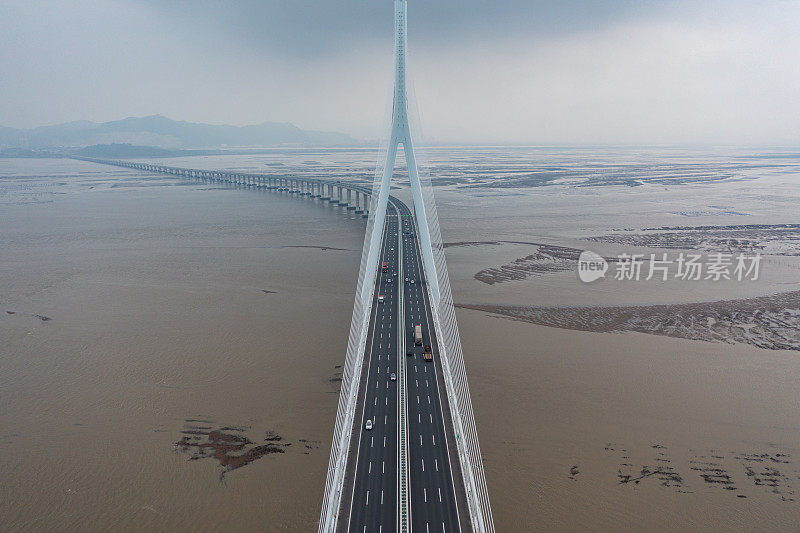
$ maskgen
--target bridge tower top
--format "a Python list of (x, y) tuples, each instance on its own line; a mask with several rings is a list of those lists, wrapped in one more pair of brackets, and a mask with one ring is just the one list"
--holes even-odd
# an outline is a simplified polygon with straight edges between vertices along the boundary
[(394, 16), (395, 28), (395, 79), (393, 109), (393, 123), (407, 127), (408, 125), (407, 109), (406, 86), (406, 59), (407, 37), (407, 0), (395, 0), (395, 12)]

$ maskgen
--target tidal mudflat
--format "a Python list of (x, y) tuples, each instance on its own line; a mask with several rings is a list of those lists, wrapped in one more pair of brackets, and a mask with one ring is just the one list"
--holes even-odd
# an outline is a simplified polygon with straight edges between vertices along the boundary
[[(790, 529), (800, 521), (797, 488), (800, 483), (800, 379), (795, 324), (800, 281), (796, 250), (800, 160), (790, 153), (474, 148), (438, 148), (423, 151), (435, 182), (455, 301), (497, 530), (534, 529)], [(66, 160), (4, 160), (0, 162), (0, 434), (6, 454), (0, 468), (4, 521), (12, 529), (228, 529), (313, 530), (318, 516), (365, 222), (343, 209), (273, 193), (216, 186)], [(625, 251), (717, 250), (764, 252), (761, 278), (756, 282), (580, 283), (574, 269), (576, 254), (588, 248), (610, 259)], [(378, 155), (370, 150), (277, 150), (265, 155), (174, 158), (170, 165), (369, 181)]]

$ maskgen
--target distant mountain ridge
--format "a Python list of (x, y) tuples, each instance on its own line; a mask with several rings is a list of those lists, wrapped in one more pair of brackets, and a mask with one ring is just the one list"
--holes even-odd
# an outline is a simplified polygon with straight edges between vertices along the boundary
[(0, 147), (32, 149), (57, 148), (78, 148), (101, 144), (129, 144), (139, 146), (151, 146), (166, 149), (210, 149), (223, 147), (242, 148), (252, 148), (288, 145), (337, 146), (350, 146), (361, 144), (345, 133), (309, 131), (303, 130), (290, 123), (265, 122), (260, 124), (245, 126), (217, 125), (176, 121), (160, 115), (142, 117), (131, 117), (120, 120), (101, 123), (78, 121), (27, 129), (17, 129), (0, 126)]

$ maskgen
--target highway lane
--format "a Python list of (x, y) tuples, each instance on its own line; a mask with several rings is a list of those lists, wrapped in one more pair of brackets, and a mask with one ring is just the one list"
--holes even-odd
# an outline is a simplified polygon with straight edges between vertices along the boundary
[[(399, 424), (401, 420), (398, 382), (390, 379), (392, 372), (401, 379), (405, 376), (408, 455), (408, 473), (411, 529), (416, 532), (461, 531), (461, 525), (448, 446), (454, 437), (452, 428), (446, 428), (440, 392), (445, 393), (438, 380), (441, 368), (437, 343), (432, 335), (433, 323), (415, 225), (409, 207), (393, 198), (388, 207), (379, 261), (366, 355), (366, 383), (360, 403), (360, 425), (353, 438), (358, 438), (354, 480), (350, 497), (347, 530), (352, 532), (395, 531), (399, 525)], [(416, 324), (422, 325), (423, 344), (415, 347), (413, 330)], [(431, 346), (434, 362), (426, 362), (423, 355), (426, 344)], [(366, 430), (367, 420), (373, 421), (373, 429)], [(387, 272), (382, 271), (382, 262), (387, 262)], [(398, 364), (404, 365), (404, 372), (398, 372)], [(383, 303), (377, 302), (381, 293), (384, 297)]]
[[(359, 431), (355, 478), (351, 497), (348, 530), (355, 532), (396, 531), (398, 521), (398, 383), (390, 378), (392, 374), (397, 375), (399, 326), (398, 297), (403, 284), (393, 275), (399, 268), (399, 222), (395, 206), (389, 202), (379, 262), (387, 262), (387, 272), (382, 272), (382, 265), (376, 265), (378, 270), (366, 357), (368, 368), (363, 403), (363, 414)], [(366, 430), (367, 419), (373, 423), (372, 429)], [(379, 295), (385, 296), (382, 303), (378, 302)]]
[[(413, 531), (425, 532), (460, 531), (460, 525), (453, 478), (448, 450), (448, 438), (443, 416), (437, 373), (441, 371), (437, 360), (439, 355), (437, 344), (432, 339), (433, 322), (426, 289), (416, 228), (406, 205), (400, 207), (403, 230), (403, 250), (404, 272), (409, 281), (404, 283), (404, 315), (406, 342), (406, 352), (413, 354), (404, 356), (407, 372), (409, 464), (410, 476), (411, 522)], [(414, 344), (414, 325), (422, 325), (423, 341), (421, 347)], [(425, 362), (423, 353), (426, 345), (430, 344), (435, 362)]]

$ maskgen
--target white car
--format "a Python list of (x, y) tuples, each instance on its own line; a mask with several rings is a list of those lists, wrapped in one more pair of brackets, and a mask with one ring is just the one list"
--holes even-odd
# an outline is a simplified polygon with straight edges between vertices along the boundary
[(412, 278), (410, 281), (411, 284), (414, 284), (415, 282), (414, 278), (413, 280)]
[(390, 381), (396, 381), (396, 375), (395, 373), (391, 373), (390, 379), (392, 380)]
[(365, 427), (366, 430), (372, 430), (373, 428), (373, 423), (371, 419), (367, 420)]

